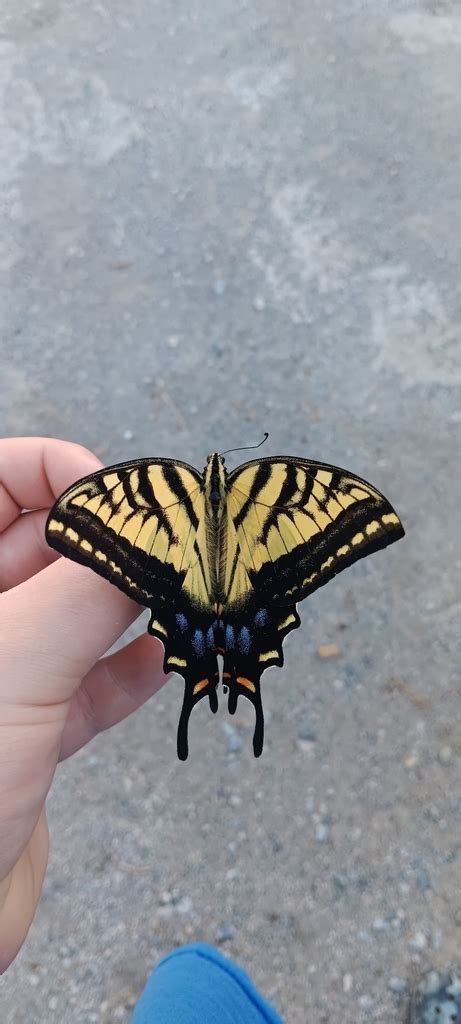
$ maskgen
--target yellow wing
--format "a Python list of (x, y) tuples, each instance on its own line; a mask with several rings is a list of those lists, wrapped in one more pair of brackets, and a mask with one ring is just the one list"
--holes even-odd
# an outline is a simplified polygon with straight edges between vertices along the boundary
[(207, 556), (204, 498), (201, 475), (188, 465), (170, 460), (149, 460), (143, 459), (121, 464), (96, 472), (73, 485), (59, 498), (48, 517), (46, 535), (48, 543), (67, 557), (90, 567), (137, 601), (153, 609), (164, 607), (175, 602), (180, 594), (194, 606), (202, 608), (210, 606), (212, 586)]
[(227, 514), (221, 546), (221, 599), (225, 610), (243, 607), (255, 597), (258, 605), (285, 606), (301, 600), (356, 560), (395, 541), (404, 535), (402, 524), (391, 505), (377, 489), (362, 479), (336, 467), (307, 460), (280, 457), (252, 461), (238, 468), (228, 478)]

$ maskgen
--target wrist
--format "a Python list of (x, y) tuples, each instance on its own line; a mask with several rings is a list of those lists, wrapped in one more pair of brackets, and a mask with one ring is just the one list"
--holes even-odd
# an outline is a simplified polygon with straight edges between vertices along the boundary
[(7, 876), (0, 881), (0, 974), (4, 972), (15, 958), (23, 943), (33, 919), (40, 896), (47, 864), (48, 850), (48, 832), (45, 811), (43, 810), (29, 842), (21, 856)]

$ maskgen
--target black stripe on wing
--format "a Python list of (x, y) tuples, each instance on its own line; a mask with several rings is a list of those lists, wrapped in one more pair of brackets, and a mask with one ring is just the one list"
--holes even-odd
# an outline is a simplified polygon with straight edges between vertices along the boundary
[[(234, 520), (234, 528), (238, 528), (244, 521), (247, 514), (253, 503), (257, 500), (260, 493), (271, 477), (271, 467), (269, 463), (262, 462), (257, 471), (248, 496)], [(241, 466), (239, 471), (246, 467)], [(230, 476), (229, 483), (232, 481)]]
[[(281, 508), (289, 507), (293, 500), (298, 490), (298, 485), (296, 473), (297, 468), (295, 464), (288, 463), (286, 469), (286, 477), (277, 495), (274, 499), (272, 507), (267, 506), (265, 519), (258, 539), (265, 545), (272, 526), (276, 525), (278, 516)], [(314, 481), (311, 477), (307, 477), (306, 482), (299, 505), (304, 505), (309, 499)]]
[[(48, 521), (58, 520), (64, 529), (61, 533), (47, 533), (47, 542), (58, 552), (78, 563), (91, 568), (131, 598), (148, 607), (162, 606), (174, 603), (179, 597), (185, 572), (178, 573), (172, 565), (146, 553), (143, 549), (137, 548), (125, 538), (102, 529), (101, 523), (96, 517), (74, 509), (70, 512), (61, 510), (51, 512)], [(91, 551), (85, 548), (88, 543), (91, 547)]]
[(174, 465), (168, 464), (163, 467), (163, 475), (170, 489), (180, 503), (184, 505), (192, 525), (195, 530), (199, 527), (199, 522), (189, 493), (185, 487)]
[[(248, 575), (259, 599), (280, 606), (284, 606), (302, 600), (346, 568), (362, 558), (389, 545), (404, 536), (404, 530), (393, 509), (388, 503), (380, 503), (379, 507), (365, 503), (353, 505), (353, 510), (346, 509), (344, 515), (285, 555), (280, 556), (274, 561), (269, 560), (257, 571), (248, 568)], [(283, 515), (289, 515), (289, 510), (284, 510)], [(371, 528), (373, 533), (366, 532)]]

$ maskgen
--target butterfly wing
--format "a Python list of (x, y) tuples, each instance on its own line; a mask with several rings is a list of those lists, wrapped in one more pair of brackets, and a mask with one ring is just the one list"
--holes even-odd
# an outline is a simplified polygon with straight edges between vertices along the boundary
[(228, 478), (228, 511), (222, 545), (223, 629), (225, 640), (224, 672), (229, 688), (229, 709), (234, 711), (239, 693), (243, 693), (255, 704), (257, 719), (254, 746), (256, 756), (262, 750), (263, 724), (259, 681), (263, 671), (272, 664), (283, 665), (282, 643), (285, 635), (301, 623), (295, 605), (355, 561), (397, 540), (405, 534), (402, 525), (390, 503), (377, 489), (362, 479), (336, 467), (311, 461), (280, 457), (252, 461), (238, 468)]
[(205, 505), (202, 476), (192, 467), (176, 461), (158, 459), (127, 462), (91, 474), (70, 487), (56, 502), (48, 517), (46, 535), (49, 544), (62, 554), (91, 568), (136, 601), (150, 608), (152, 612), (148, 630), (161, 640), (165, 648), (164, 671), (177, 671), (185, 680), (185, 693), (178, 734), (178, 753), (183, 760), (187, 755), (187, 723), (193, 705), (206, 694), (214, 711), (217, 707), (216, 686), (219, 678), (214, 643), (207, 642), (211, 618), (212, 583), (207, 552)]

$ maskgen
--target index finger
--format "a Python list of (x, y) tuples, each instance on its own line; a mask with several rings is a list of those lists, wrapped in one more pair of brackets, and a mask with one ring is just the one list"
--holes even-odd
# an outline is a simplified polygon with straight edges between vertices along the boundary
[(0, 534), (18, 517), (23, 509), (36, 509), (49, 508), (60, 494), (72, 483), (79, 478), (97, 470), (102, 464), (92, 452), (77, 444), (56, 439), (43, 437), (7, 438), (0, 441)]

